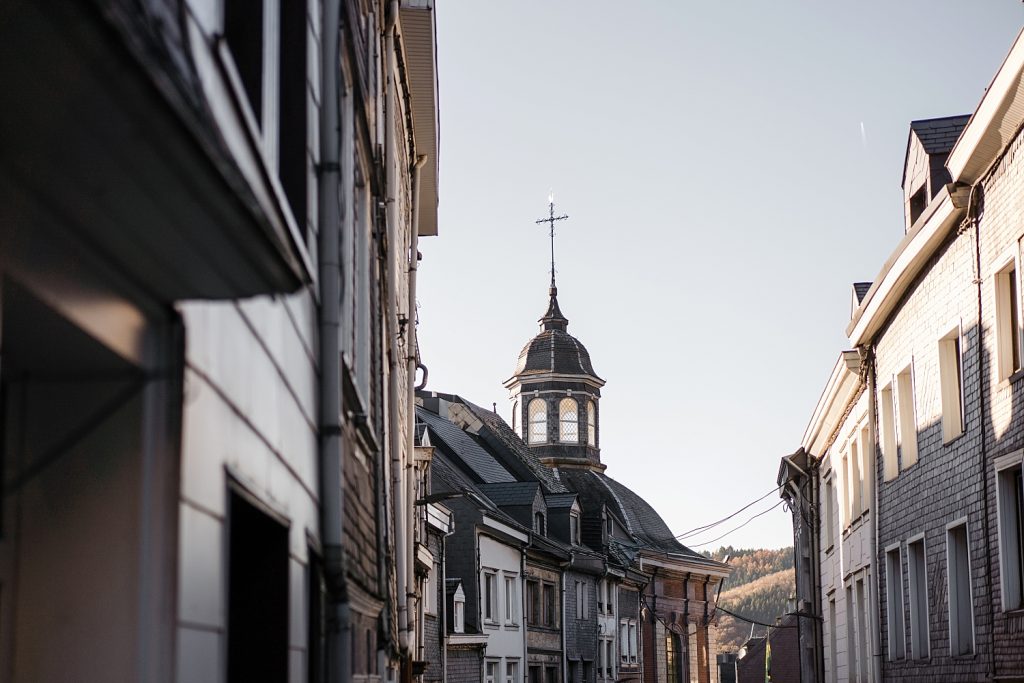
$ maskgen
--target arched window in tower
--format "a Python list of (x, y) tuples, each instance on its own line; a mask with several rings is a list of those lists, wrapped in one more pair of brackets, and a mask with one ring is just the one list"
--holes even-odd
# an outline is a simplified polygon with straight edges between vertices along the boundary
[(545, 401), (541, 399), (533, 399), (528, 406), (529, 432), (529, 443), (544, 443), (547, 439), (547, 407)]
[(579, 443), (579, 427), (578, 404), (574, 399), (568, 398), (560, 400), (559, 407), (559, 440), (564, 443)]
[(596, 407), (594, 401), (590, 400), (587, 404), (587, 442), (589, 446), (594, 447), (596, 446)]
[(512, 409), (511, 424), (512, 430), (518, 434), (518, 425), (519, 421), (518, 417), (519, 407), (518, 401), (514, 401)]

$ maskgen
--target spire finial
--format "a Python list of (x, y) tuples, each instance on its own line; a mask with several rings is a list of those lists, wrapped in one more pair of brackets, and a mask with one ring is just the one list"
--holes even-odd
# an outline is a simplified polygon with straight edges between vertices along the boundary
[(536, 220), (536, 224), (548, 223), (551, 249), (551, 270), (550, 293), (554, 297), (557, 292), (555, 280), (555, 255), (554, 248), (555, 222), (568, 219), (568, 215), (555, 216), (554, 209), (554, 194), (551, 190), (548, 197), (549, 207), (549, 217)]

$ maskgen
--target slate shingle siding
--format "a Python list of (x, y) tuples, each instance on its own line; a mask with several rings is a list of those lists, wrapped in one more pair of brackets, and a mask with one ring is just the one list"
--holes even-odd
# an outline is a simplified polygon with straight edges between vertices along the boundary
[(378, 561), (379, 547), (376, 508), (376, 486), (372, 470), (354, 457), (347, 457), (344, 472), (345, 499), (344, 504), (345, 522), (343, 526), (345, 551), (347, 556), (348, 575), (370, 594), (379, 594)]
[[(571, 571), (566, 574), (566, 583), (563, 622), (566, 640), (566, 659), (573, 660), (596, 661), (597, 651), (598, 629), (595, 579), (592, 575)], [(578, 620), (576, 610), (576, 581), (582, 582), (587, 598), (587, 617)]]
[[(878, 484), (879, 552), (875, 566), (885, 568), (884, 548), (899, 541), (905, 554), (907, 537), (925, 533), (931, 656), (928, 661), (889, 661), (885, 571), (878, 571), (883, 674), (886, 679), (973, 680), (992, 673), (993, 663), (997, 674), (1024, 674), (1024, 619), (1003, 615), (1000, 601), (996, 486), (992, 458), (1024, 446), (1024, 380), (1005, 383), (997, 376), (994, 274), (1006, 255), (1015, 251), (1024, 228), (1024, 190), (1018, 137), (984, 186), (980, 230), (982, 296), (981, 357), (979, 362), (978, 290), (975, 284), (974, 230), (950, 235), (909, 290), (899, 308), (876, 340), (877, 391), (912, 357), (919, 461), (889, 482), (883, 481), (884, 458), (891, 455), (879, 451), (875, 472)], [(972, 594), (974, 598), (975, 657), (950, 658), (947, 589), (946, 524), (962, 517), (968, 518)], [(965, 434), (950, 443), (943, 444), (937, 342), (951, 322), (962, 319)], [(910, 585), (905, 556), (902, 562), (904, 587)], [(904, 618), (909, 621), (909, 604), (906, 600)]]
[(482, 648), (476, 647), (449, 647), (447, 665), (447, 683), (479, 683), (482, 679)]
[[(429, 664), (424, 674), (424, 681), (442, 681), (442, 641), (441, 637), (443, 629), (441, 621), (444, 615), (446, 595), (442, 572), (438, 572), (430, 577), (430, 586), (433, 593), (433, 603), (435, 607), (435, 614), (425, 614), (423, 626), (424, 632), (424, 648), (423, 659)], [(435, 529), (429, 529), (427, 535), (428, 549), (435, 559), (435, 568), (439, 568), (443, 557), (441, 535)]]

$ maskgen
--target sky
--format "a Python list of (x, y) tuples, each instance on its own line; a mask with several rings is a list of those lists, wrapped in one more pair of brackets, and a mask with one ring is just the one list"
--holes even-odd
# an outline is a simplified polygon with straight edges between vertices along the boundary
[[(533, 221), (548, 215), (547, 196), (553, 189), (557, 211), (571, 217), (556, 226), (558, 300), (573, 335), (588, 348), (597, 374), (606, 381), (601, 400), (601, 455), (607, 473), (648, 499), (677, 535), (720, 520), (774, 489), (780, 457), (796, 450), (836, 359), (847, 346), (852, 282), (872, 280), (904, 234), (901, 183), (910, 120), (972, 113), (1024, 23), (1024, 5), (1018, 0), (795, 1), (749, 2), (520, 0), (513, 3), (441, 0), (436, 3), (440, 118), (439, 236), (421, 240), (419, 336), (431, 390), (455, 393), (510, 418), (511, 402), (502, 382), (511, 376), (520, 350), (539, 330), (536, 320), (546, 311), (550, 256), (547, 230)], [(682, 541), (698, 551), (724, 546), (776, 548), (792, 544), (791, 518), (781, 505), (747, 523), (748, 519), (780, 501), (774, 492), (733, 519)]]

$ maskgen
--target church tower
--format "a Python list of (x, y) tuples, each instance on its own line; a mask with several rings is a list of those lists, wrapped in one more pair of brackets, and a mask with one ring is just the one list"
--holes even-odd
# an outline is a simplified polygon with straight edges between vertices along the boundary
[(605, 467), (600, 461), (600, 389), (605, 383), (594, 371), (588, 351), (580, 341), (567, 332), (568, 321), (559, 309), (554, 266), (554, 222), (568, 216), (554, 217), (553, 200), (549, 200), (550, 216), (536, 223), (549, 223), (552, 243), (551, 279), (547, 312), (539, 319), (541, 331), (522, 349), (513, 376), (504, 383), (513, 405), (512, 426), (543, 463), (556, 467), (580, 467), (603, 471)]

